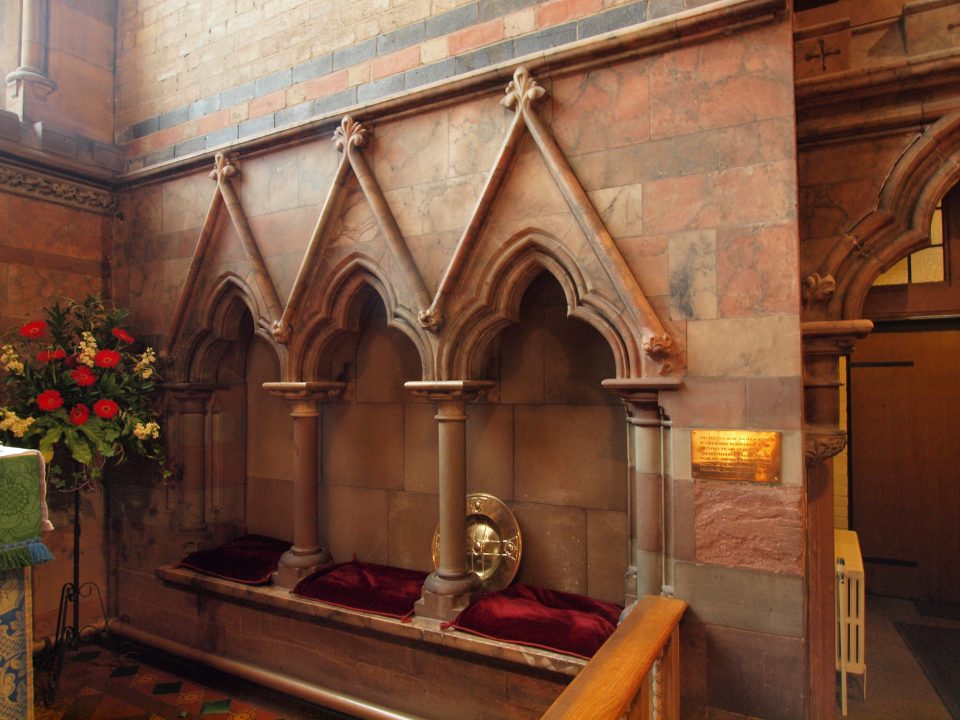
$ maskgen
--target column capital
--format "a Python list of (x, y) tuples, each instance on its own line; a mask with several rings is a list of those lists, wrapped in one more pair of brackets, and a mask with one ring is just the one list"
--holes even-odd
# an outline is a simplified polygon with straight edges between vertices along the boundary
[(341, 394), (345, 386), (344, 382), (328, 381), (299, 381), (295, 382), (266, 382), (261, 386), (272, 395), (291, 401), (315, 401), (320, 402), (332, 399)]
[(481, 398), (495, 386), (495, 382), (483, 380), (449, 380), (447, 381), (409, 381), (405, 383), (404, 387), (418, 397), (426, 398), (437, 402), (452, 401), (472, 402)]
[(810, 321), (801, 323), (803, 342), (803, 355), (808, 356), (822, 355), (833, 356), (847, 355), (852, 351), (854, 343), (871, 332), (873, 328), (873, 322), (865, 319), (853, 320)]
[(657, 412), (660, 402), (660, 393), (666, 391), (674, 391), (682, 387), (682, 378), (674, 377), (645, 377), (643, 378), (616, 378), (603, 380), (601, 384), (603, 388), (617, 394), (625, 404), (629, 413), (646, 413)]
[(820, 424), (805, 424), (803, 431), (805, 463), (807, 467), (812, 467), (838, 454), (847, 446), (847, 432), (835, 426)]
[(199, 383), (180, 382), (176, 383), (163, 383), (160, 388), (173, 397), (181, 411), (190, 412), (203, 412), (207, 402), (215, 391), (226, 387), (212, 383)]

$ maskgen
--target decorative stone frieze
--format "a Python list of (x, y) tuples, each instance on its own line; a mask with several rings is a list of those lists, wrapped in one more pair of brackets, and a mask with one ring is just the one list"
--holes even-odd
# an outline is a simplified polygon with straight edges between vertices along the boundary
[(112, 215), (118, 210), (118, 200), (112, 193), (72, 181), (68, 181), (34, 171), (0, 163), (0, 190), (28, 197), (47, 201), (103, 215)]

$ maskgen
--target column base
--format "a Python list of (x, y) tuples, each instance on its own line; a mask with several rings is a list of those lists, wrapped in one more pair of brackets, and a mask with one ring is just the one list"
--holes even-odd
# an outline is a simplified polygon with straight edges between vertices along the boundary
[(319, 547), (316, 551), (300, 554), (291, 549), (281, 556), (277, 571), (273, 573), (272, 579), (275, 586), (292, 589), (302, 579), (317, 570), (328, 566), (333, 562), (329, 552)]
[(446, 621), (451, 621), (464, 609), (468, 606), (480, 589), (480, 578), (475, 574), (471, 572), (461, 578), (442, 578), (435, 572), (430, 574), (425, 582), (420, 600), (415, 603), (414, 611), (416, 616)]

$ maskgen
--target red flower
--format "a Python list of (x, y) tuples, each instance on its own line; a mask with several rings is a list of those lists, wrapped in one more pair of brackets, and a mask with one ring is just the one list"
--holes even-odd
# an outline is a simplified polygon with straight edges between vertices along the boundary
[(125, 343), (129, 344), (135, 342), (135, 339), (131, 336), (124, 330), (116, 327), (111, 330), (112, 335), (120, 340)]
[(68, 367), (76, 367), (78, 363), (77, 364), (76, 356), (66, 356), (64, 363)]
[(47, 328), (47, 322), (40, 320), (36, 320), (27, 323), (21, 327), (19, 331), (22, 336), (30, 338), (39, 338), (44, 336)]
[(74, 370), (70, 374), (71, 377), (78, 386), (85, 387), (92, 385), (96, 382), (96, 376), (87, 366), (81, 366)]
[(121, 354), (113, 350), (106, 349), (98, 351), (94, 358), (94, 364), (99, 367), (104, 368), (111, 368), (116, 366), (121, 360)]
[(59, 391), (50, 389), (42, 392), (36, 397), (36, 403), (41, 410), (48, 411), (56, 410), (62, 406), (64, 401)]
[(37, 353), (36, 357), (39, 362), (45, 363), (54, 360), (62, 359), (66, 357), (65, 351), (61, 349), (55, 349), (57, 350), (49, 351), (45, 350)]
[(71, 423), (78, 426), (86, 423), (89, 418), (90, 412), (89, 408), (85, 405), (80, 403), (71, 408), (69, 415), (69, 419)]
[(93, 408), (94, 413), (99, 417), (105, 419), (112, 419), (119, 411), (119, 406), (115, 401), (108, 399), (101, 399), (94, 403)]

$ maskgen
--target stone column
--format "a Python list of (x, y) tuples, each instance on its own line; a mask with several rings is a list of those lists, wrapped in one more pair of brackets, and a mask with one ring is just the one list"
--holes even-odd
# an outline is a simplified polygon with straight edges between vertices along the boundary
[[(25, 116), (30, 114), (27, 110), (29, 101), (34, 98), (42, 101), (58, 87), (47, 74), (48, 0), (21, 0), (21, 28), (20, 61), (19, 67), (6, 76), (6, 85), (15, 85), (14, 96), (20, 99), (18, 111), (21, 120), (28, 120)], [(25, 91), (27, 86), (31, 86), (33, 98), (28, 97)]]
[(318, 442), (319, 412), (318, 403), (336, 396), (343, 390), (344, 384), (337, 382), (267, 382), (262, 385), (267, 391), (292, 403), (294, 454), (294, 492), (293, 547), (281, 557), (278, 569), (273, 578), (275, 585), (292, 589), (301, 578), (331, 562), (330, 554), (320, 543), (318, 515), (319, 477), (318, 470), (319, 448)]
[(492, 381), (464, 381), (408, 382), (404, 385), (417, 396), (427, 398), (437, 403), (439, 474), (439, 561), (437, 570), (428, 577), (424, 585), (421, 599), (417, 602), (415, 611), (418, 616), (444, 620), (452, 619), (469, 604), (480, 585), (480, 578), (466, 566), (466, 404), (479, 398), (493, 386)]
[(625, 599), (628, 605), (644, 595), (672, 594), (672, 574), (667, 572), (666, 565), (668, 551), (667, 542), (671, 525), (668, 521), (665, 500), (671, 484), (665, 462), (669, 447), (663, 434), (669, 426), (662, 413), (659, 401), (659, 391), (674, 390), (682, 384), (679, 378), (608, 379), (602, 383), (605, 388), (618, 394), (626, 406), (628, 441), (628, 519), (629, 539), (628, 555), (630, 564), (627, 569)]
[(804, 363), (804, 440), (807, 516), (806, 539), (808, 575), (807, 588), (808, 651), (810, 672), (809, 717), (833, 717), (835, 706), (835, 663), (834, 514), (833, 457), (846, 446), (846, 434), (839, 426), (839, 357), (850, 355), (855, 341), (869, 333), (873, 326), (869, 320), (806, 322), (802, 324)]
[(178, 439), (177, 454), (182, 471), (181, 483), (180, 528), (188, 532), (202, 532), (206, 530), (205, 510), (206, 506), (206, 428), (207, 406), (216, 386), (208, 384), (179, 383), (163, 385), (164, 390), (173, 396), (178, 416)]

